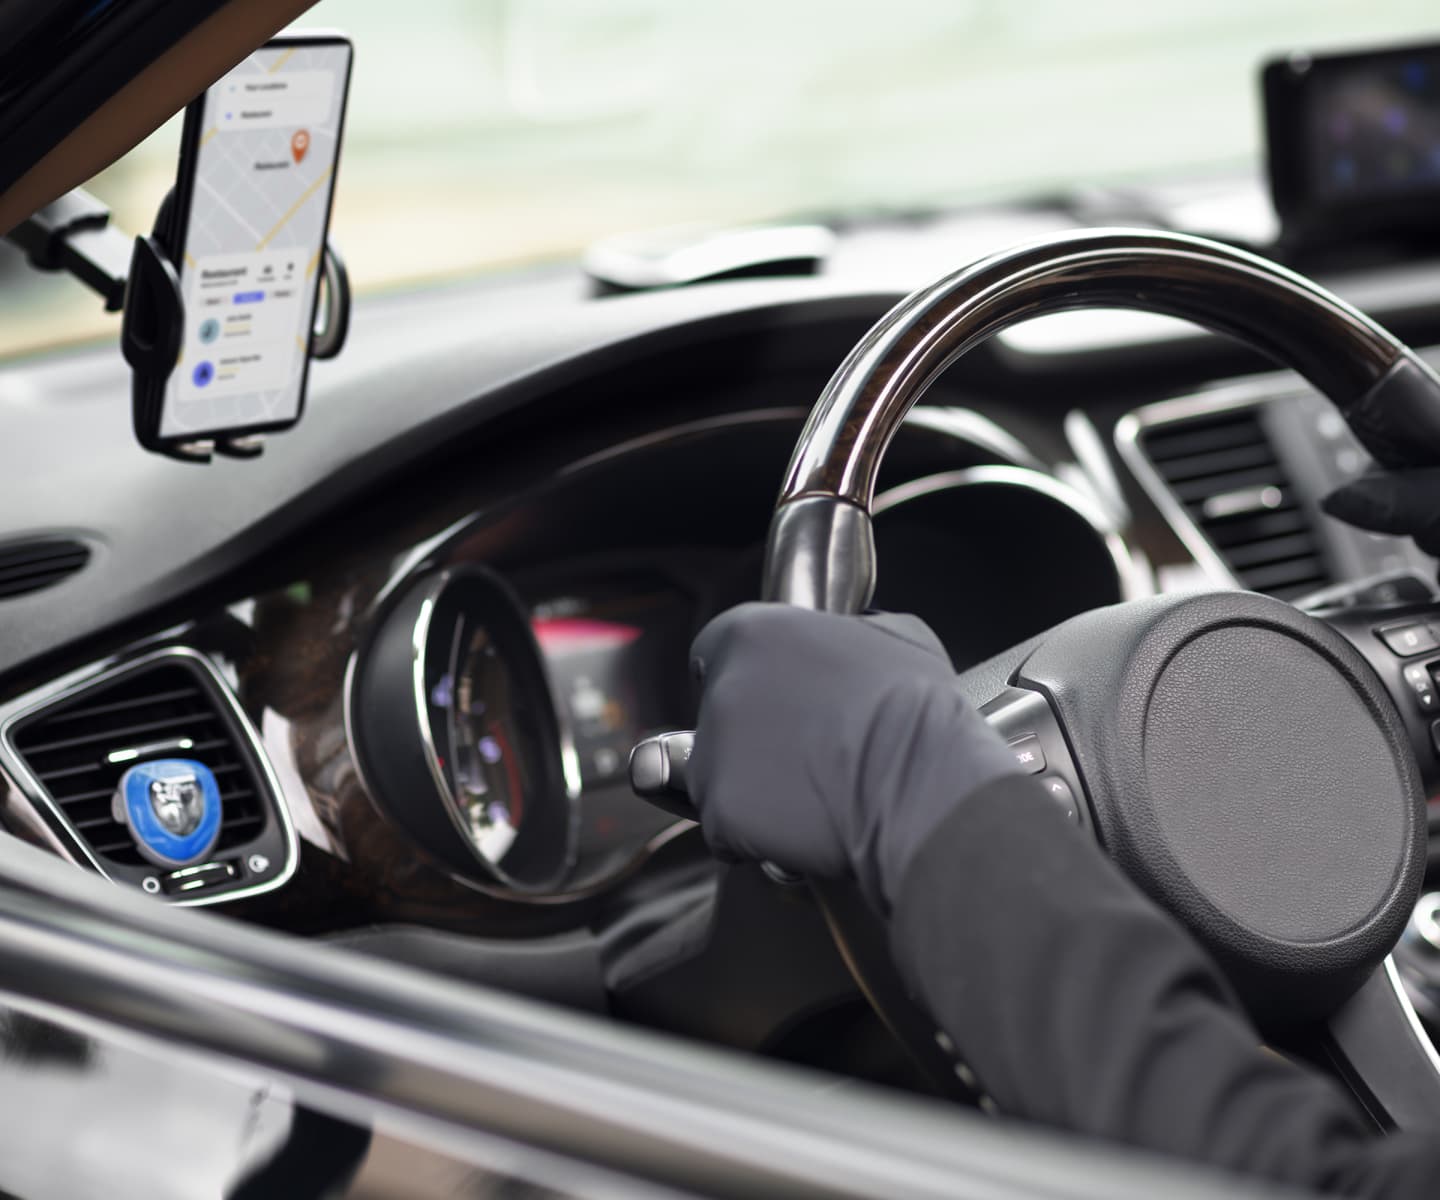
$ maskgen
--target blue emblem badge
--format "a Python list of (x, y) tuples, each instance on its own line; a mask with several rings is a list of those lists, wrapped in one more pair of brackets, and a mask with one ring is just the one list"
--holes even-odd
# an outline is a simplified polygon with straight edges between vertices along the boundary
[(165, 759), (138, 764), (128, 769), (121, 778), (113, 806), (115, 818), (128, 827), (142, 857), (161, 867), (182, 867), (199, 861), (212, 851), (220, 832), (222, 815), (219, 789), (213, 772), (201, 762), (185, 759)]

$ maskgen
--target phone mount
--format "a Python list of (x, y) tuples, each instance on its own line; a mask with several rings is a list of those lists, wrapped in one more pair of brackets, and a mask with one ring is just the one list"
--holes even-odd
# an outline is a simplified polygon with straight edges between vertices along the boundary
[[(157, 433), (166, 385), (179, 360), (185, 325), (184, 299), (170, 247), (174, 245), (174, 192), (170, 192), (161, 205), (152, 233), (134, 239), (125, 285), (121, 334), (121, 352), (132, 370), (133, 422), (137, 438), (145, 449), (184, 461), (206, 463), (216, 454), (234, 458), (255, 458), (264, 451), (264, 435), (222, 436), (183, 443), (161, 442)], [(317, 321), (311, 332), (309, 352), (312, 359), (329, 359), (339, 355), (348, 334), (351, 295), (347, 271), (332, 242), (327, 241), (322, 257)]]
[(25, 254), (28, 264), (39, 271), (69, 273), (100, 296), (109, 312), (121, 311), (124, 301), (131, 241), (110, 223), (110, 209), (84, 189), (77, 188), (30, 216), (6, 236)]
[[(174, 192), (167, 194), (150, 235), (130, 240), (110, 223), (110, 209), (84, 189), (76, 189), (32, 215), (4, 237), (23, 251), (29, 264), (40, 271), (68, 273), (102, 297), (107, 311), (122, 311), (121, 350), (132, 371), (134, 426), (137, 438), (146, 449), (185, 461), (208, 462), (214, 454), (240, 458), (257, 457), (263, 450), (262, 435), (223, 437), (180, 444), (162, 443), (155, 434), (166, 382), (179, 361), (185, 323), (183, 297), (170, 248), (173, 244)], [(347, 271), (332, 242), (327, 242), (321, 261), (316, 323), (311, 332), (309, 351), (311, 359), (333, 359), (343, 348), (349, 328), (351, 295)]]

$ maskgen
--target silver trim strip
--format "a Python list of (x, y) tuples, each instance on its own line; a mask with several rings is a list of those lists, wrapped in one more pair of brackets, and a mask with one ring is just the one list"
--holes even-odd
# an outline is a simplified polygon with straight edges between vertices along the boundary
[(1280, 488), (1271, 484), (1262, 486), (1237, 489), (1212, 495), (1206, 498), (1202, 505), (1202, 514), (1207, 519), (1215, 520), (1240, 515), (1254, 514), (1279, 508), (1284, 500)]
[[(1066, 442), (1074, 456), (1074, 467), (1084, 490), (1089, 491), (1108, 511), (1110, 520), (1117, 530), (1127, 529), (1133, 524), (1133, 517), (1122, 486), (1116, 474), (1114, 460), (1093, 420), (1083, 409), (1070, 409), (1065, 416), (1062, 427)], [(1062, 463), (1057, 469), (1057, 477), (1066, 479), (1066, 466)]]
[(145, 743), (113, 751), (105, 755), (105, 761), (112, 766), (134, 761), (143, 756), (169, 751), (193, 749), (194, 743), (192, 739), (183, 737)]
[(15, 726), (33, 715), (91, 689), (165, 658), (185, 659), (207, 676), (246, 740), (261, 773), (258, 783), (267, 791), (282, 829), (286, 856), (278, 874), (268, 880), (216, 894), (170, 901), (177, 905), (197, 907), (234, 901), (271, 892), (291, 880), (298, 866), (298, 842), (283, 792), (259, 738), (228, 682), (206, 655), (188, 646), (170, 646), (134, 657), (84, 668), (21, 698), (0, 720), (0, 760), (14, 784), (15, 790), (50, 827), (65, 835), (76, 863), (89, 866), (99, 875), (120, 887), (128, 883), (111, 875), (59, 805), (30, 770), (12, 739)]
[[(563, 479), (617, 459), (694, 436), (750, 425), (771, 425), (807, 419), (810, 408), (786, 406), (766, 409), (750, 409), (695, 420), (645, 433), (586, 455), (556, 470), (554, 479)], [(956, 405), (918, 405), (907, 413), (902, 423), (937, 433), (1019, 465), (1040, 468), (1040, 460), (1011, 433), (976, 410)], [(423, 544), (430, 553), (438, 550), (486, 515), (477, 512), (457, 521), (447, 530)]]
[(1110, 518), (1094, 499), (1051, 475), (1024, 467), (1004, 466), (981, 466), (936, 474), (898, 485), (877, 496), (872, 505), (872, 516), (877, 518), (883, 513), (906, 503), (938, 492), (982, 485), (1000, 485), (1018, 487), (1038, 493), (1069, 509), (1086, 522), (1102, 541), (1113, 562), (1122, 599), (1128, 600), (1155, 594), (1147, 572), (1141, 568)]
[(1027, 446), (1005, 428), (976, 410), (957, 406), (918, 405), (908, 411), (902, 424), (940, 433), (974, 446), (1004, 461), (1017, 466), (1043, 471), (1045, 465)]
[(537, 887), (523, 885), (506, 872), (499, 862), (485, 857), (476, 844), (459, 809), (451, 784), (441, 768), (429, 716), (429, 706), (424, 677), (426, 655), (435, 608), (442, 594), (458, 579), (472, 579), (462, 568), (449, 567), (439, 572), (430, 583), (411, 633), (411, 672), (412, 698), (427, 766), (441, 803), (461, 840), (482, 868), (502, 885), (507, 895), (519, 897), (546, 893), (547, 888), (559, 886), (574, 866), (578, 849), (580, 787), (578, 761), (568, 725), (562, 718), (542, 653), (534, 647), (557, 720), (562, 777), (565, 781), (565, 801), (567, 808), (567, 844), (562, 868), (555, 881)]
[(1400, 975), (1392, 954), (1385, 957), (1383, 967), (1387, 981), (1394, 992), (1401, 1009), (1410, 1028), (1420, 1046), (1422, 1053), (1433, 1070), (1440, 1076), (1440, 1055), (1415, 1010)]
[(476, 523), (477, 514), (470, 513), (453, 521), (442, 530), (413, 547), (402, 556), (382, 586), (367, 606), (367, 612), (370, 620), (399, 588), (417, 578), (436, 553), (458, 539)]

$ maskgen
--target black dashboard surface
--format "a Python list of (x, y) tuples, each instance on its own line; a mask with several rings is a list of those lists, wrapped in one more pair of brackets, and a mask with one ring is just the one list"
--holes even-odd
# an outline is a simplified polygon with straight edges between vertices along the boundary
[[(5, 493), (0, 541), (58, 531), (86, 537), (96, 549), (90, 567), (56, 589), (7, 601), (0, 611), (0, 670), (7, 673), (106, 628), (162, 607), (253, 562), (315, 518), (361, 496), (403, 486), (404, 472), (443, 452), (465, 449), (470, 470), (486, 470), (490, 432), (508, 421), (537, 424), (554, 443), (585, 423), (600, 430), (657, 423), (653, 411), (635, 425), (637, 404), (665, 404), (664, 417), (695, 415), (691, 395), (715, 390), (715, 357), (732, 364), (722, 383), (736, 393), (706, 403), (739, 407), (772, 376), (791, 380), (789, 392), (759, 402), (807, 405), (847, 348), (905, 289), (901, 277), (852, 254), (859, 266), (809, 279), (748, 280), (601, 300), (591, 298), (579, 273), (568, 267), (359, 302), (346, 353), (314, 368), (306, 420), (295, 432), (273, 439), (259, 460), (192, 465), (147, 455), (130, 434), (126, 367), (112, 346), (12, 362), (0, 371), (0, 475)], [(1182, 329), (1089, 354), (1023, 352), (1000, 345), (964, 364), (966, 391), (1009, 400), (1009, 413), (1021, 424), (1048, 409), (1046, 424), (1056, 425), (1065, 408), (1091, 397), (1128, 403), (1172, 392), (1186, 382), (1265, 365)], [(1429, 266), (1331, 283), (1403, 334), (1430, 324), (1440, 271)], [(670, 377), (643, 395), (629, 384), (662, 358)], [(990, 230), (994, 246), (1013, 240), (1003, 228)], [(910, 265), (909, 284), (924, 282), (926, 273)]]
[(130, 429), (127, 369), (113, 347), (9, 365), (0, 375), (0, 470), (5, 497), (0, 540), (61, 531), (94, 541), (92, 566), (61, 589), (9, 601), (0, 624), (0, 669), (8, 669), (103, 626), (122, 622), (239, 565), (319, 513), (536, 397), (592, 372), (654, 353), (677, 340), (702, 340), (746, 327), (776, 331), (837, 319), (862, 331), (895, 297), (846, 294), (810, 283), (753, 283), (603, 302), (586, 302), (575, 275), (521, 281), (503, 291), (463, 288), (358, 304), (346, 354), (334, 362), (315, 365), (306, 420), (293, 434), (272, 440), (261, 459), (196, 466), (149, 455), (134, 444)]

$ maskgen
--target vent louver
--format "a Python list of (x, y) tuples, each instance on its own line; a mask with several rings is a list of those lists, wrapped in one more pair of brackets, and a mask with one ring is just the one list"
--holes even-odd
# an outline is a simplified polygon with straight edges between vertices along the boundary
[(265, 831), (267, 807), (262, 798), (263, 786), (224, 697), (204, 668), (187, 656), (168, 655), (100, 681), (18, 722), (10, 732), (10, 742), (29, 770), (106, 868), (149, 870), (126, 830), (111, 814), (111, 801), (122, 774), (132, 762), (150, 757), (183, 757), (198, 760), (213, 769), (221, 789), (223, 821), (215, 858), (254, 842)]
[(1248, 406), (1170, 420), (1141, 429), (1137, 443), (1161, 479), (1243, 587), (1291, 601), (1332, 581), (1321, 542), (1264, 427), (1260, 407)]
[(90, 560), (91, 550), (84, 543), (70, 539), (36, 539), (0, 545), (0, 600), (13, 598), (54, 586), (83, 568)]

